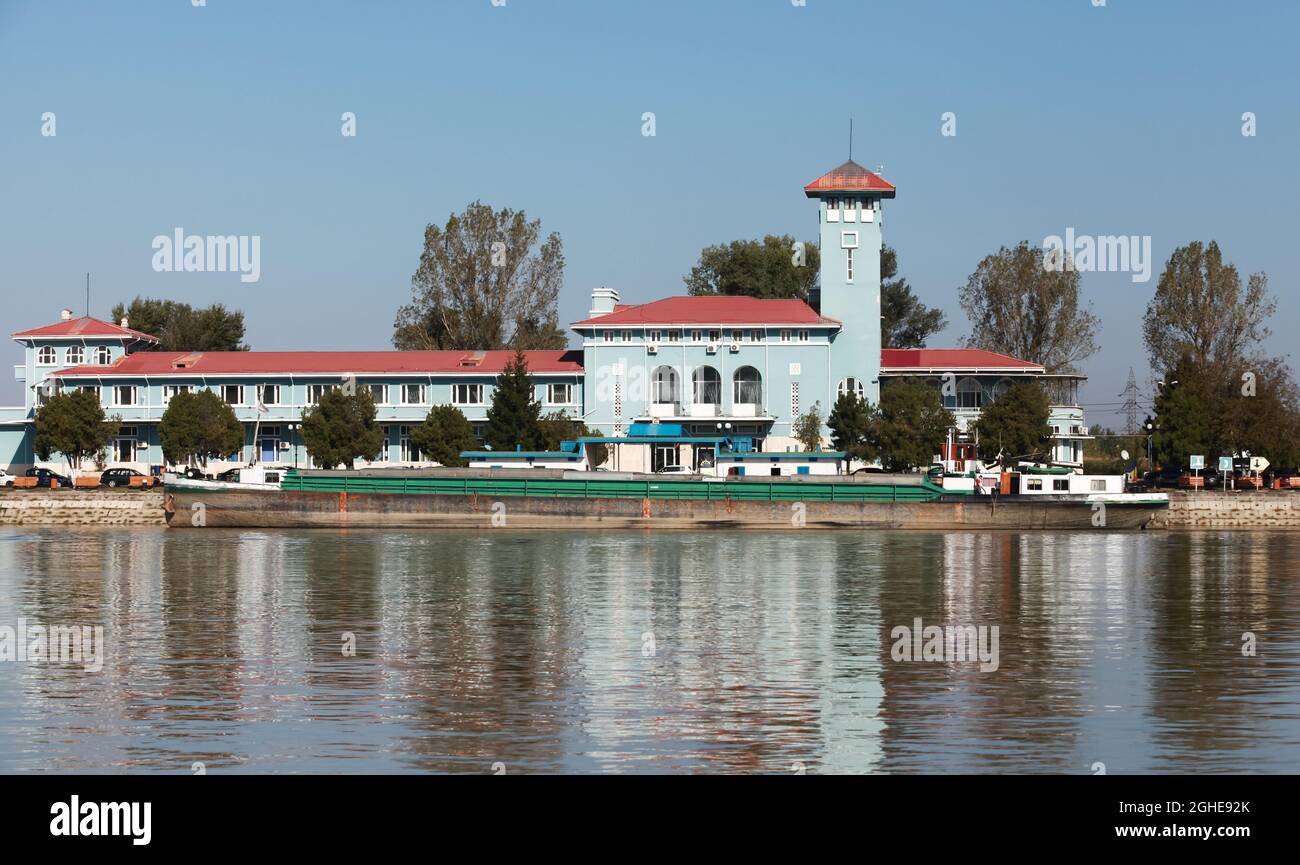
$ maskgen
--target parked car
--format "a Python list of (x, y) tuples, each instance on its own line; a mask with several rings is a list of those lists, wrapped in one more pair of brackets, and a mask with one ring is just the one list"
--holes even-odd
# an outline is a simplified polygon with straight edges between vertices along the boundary
[(124, 487), (130, 486), (132, 477), (141, 477), (145, 479), (144, 487), (151, 487), (156, 483), (157, 479), (133, 469), (121, 467), (116, 467), (108, 469), (101, 473), (100, 480), (101, 485), (109, 488)]
[(24, 476), (37, 478), (36, 486), (39, 488), (47, 488), (51, 487), (51, 481), (57, 481), (59, 488), (72, 488), (72, 482), (70, 478), (45, 468), (40, 468), (35, 467), (27, 469)]
[(10, 473), (6, 470), (0, 468), (0, 486), (9, 487), (13, 487), (15, 482), (15, 476)]
[(681, 475), (692, 475), (697, 474), (688, 466), (679, 465), (677, 466), (666, 466), (654, 473), (658, 474)]

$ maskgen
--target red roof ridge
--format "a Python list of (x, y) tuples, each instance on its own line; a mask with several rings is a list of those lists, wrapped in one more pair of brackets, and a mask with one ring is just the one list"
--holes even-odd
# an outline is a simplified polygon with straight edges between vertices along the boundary
[(819, 314), (804, 300), (797, 298), (757, 298), (746, 295), (674, 295), (640, 304), (621, 304), (612, 311), (573, 322), (570, 327), (578, 328), (598, 325), (665, 326), (776, 324), (797, 326), (840, 325), (839, 321)]
[(828, 193), (843, 193), (860, 192), (877, 193), (886, 198), (894, 198), (897, 190), (894, 185), (850, 159), (841, 165), (817, 178), (804, 187), (806, 196), (810, 198), (816, 198)]
[(129, 336), (141, 341), (158, 342), (158, 337), (89, 316), (83, 316), (78, 318), (72, 318), (24, 331), (13, 333), (10, 337), (16, 340), (25, 338), (44, 337)]

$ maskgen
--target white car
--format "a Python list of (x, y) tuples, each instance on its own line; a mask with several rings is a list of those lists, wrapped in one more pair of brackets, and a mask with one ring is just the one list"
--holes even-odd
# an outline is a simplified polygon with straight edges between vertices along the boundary
[(15, 476), (5, 469), (0, 469), (0, 486), (9, 487), (13, 487), (15, 483)]

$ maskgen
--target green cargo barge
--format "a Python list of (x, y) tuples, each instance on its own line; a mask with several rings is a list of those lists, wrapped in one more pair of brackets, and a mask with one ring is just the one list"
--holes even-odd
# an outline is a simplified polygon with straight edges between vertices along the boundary
[(1049, 529), (1072, 528), (1141, 528), (1151, 521), (1163, 505), (1150, 499), (1109, 499), (1102, 506), (1083, 497), (997, 497), (949, 493), (920, 475), (858, 477), (707, 480), (538, 469), (443, 469), (437, 470), (289, 471), (277, 483), (262, 486), (168, 479), (168, 524), (174, 527), (490, 528), (551, 529), (560, 527), (789, 529), (794, 528)]

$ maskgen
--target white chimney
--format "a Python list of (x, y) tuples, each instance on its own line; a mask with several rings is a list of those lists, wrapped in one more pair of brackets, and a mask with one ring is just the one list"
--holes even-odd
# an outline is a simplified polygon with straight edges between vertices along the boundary
[(124, 315), (120, 320), (120, 326), (123, 328), (129, 328), (129, 321), (128, 317)]
[(61, 310), (61, 320), (68, 321), (72, 319), (73, 313), (71, 309), (65, 308)]
[(619, 301), (619, 295), (616, 289), (605, 287), (598, 287), (593, 289), (589, 316), (593, 317), (613, 312)]

